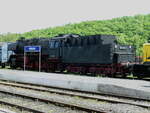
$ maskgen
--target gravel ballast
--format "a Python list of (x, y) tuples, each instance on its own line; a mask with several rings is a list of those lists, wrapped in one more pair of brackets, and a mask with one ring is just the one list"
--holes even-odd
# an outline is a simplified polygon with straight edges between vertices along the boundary
[[(52, 100), (56, 100), (64, 102), (69, 102), (75, 104), (83, 105), (85, 106), (94, 108), (99, 109), (99, 108), (102, 109), (109, 111), (111, 112), (109, 113), (150, 113), (150, 109), (145, 109), (140, 107), (124, 104), (114, 104), (101, 101), (99, 101), (88, 99), (84, 99), (77, 97), (73, 97), (67, 96), (56, 94), (52, 94), (45, 92), (43, 92), (39, 93), (38, 91), (28, 90), (30, 89), (16, 88), (12, 88), (14, 87), (0, 85), (0, 89), (3, 90), (10, 91), (16, 93), (20, 93), (28, 95), (31, 94), (29, 95), (37, 96), (43, 98)], [(52, 112), (55, 112), (53, 111), (60, 113), (64, 112), (68, 112), (71, 110), (69, 110), (65, 108), (61, 108), (57, 109), (55, 107), (51, 107), (55, 109), (54, 111), (52, 108)], [(17, 100), (19, 100), (17, 96), (16, 99), (10, 101), (14, 102)], [(79, 111), (70, 111), (72, 112), (70, 113), (75, 112), (81, 112)], [(3, 98), (4, 96), (5, 95), (1, 96)], [(44, 109), (48, 109), (46, 108), (44, 107)], [(65, 110), (61, 110), (63, 109), (65, 109)], [(59, 109), (60, 109), (61, 109), (60, 111)]]

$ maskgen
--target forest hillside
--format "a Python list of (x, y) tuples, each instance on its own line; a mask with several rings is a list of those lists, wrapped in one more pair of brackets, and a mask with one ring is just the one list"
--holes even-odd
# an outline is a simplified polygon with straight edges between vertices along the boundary
[(0, 41), (7, 41), (5, 42), (15, 41), (21, 37), (31, 38), (36, 37), (46, 37), (50, 38), (55, 36), (59, 34), (69, 34), (73, 33), (82, 35), (86, 35), (105, 34), (110, 34), (118, 36), (118, 42), (122, 43), (123, 44), (128, 44), (133, 45), (136, 47), (138, 55), (139, 54), (142, 52), (142, 45), (150, 40), (150, 14), (146, 15), (127, 16), (118, 18), (116, 18), (109, 20), (103, 20), (87, 21), (79, 23), (71, 24), (67, 24), (67, 25), (50, 28), (41, 29), (37, 30), (34, 30), (30, 32), (26, 32), (21, 34), (16, 34), (12, 33), (2, 34), (0, 36)]

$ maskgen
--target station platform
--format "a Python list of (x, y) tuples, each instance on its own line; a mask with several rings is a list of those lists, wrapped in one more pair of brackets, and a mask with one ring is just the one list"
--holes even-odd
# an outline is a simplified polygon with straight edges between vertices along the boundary
[(84, 91), (99, 93), (112, 94), (123, 96), (136, 97), (138, 98), (150, 100), (150, 81), (138, 80), (121, 79), (111, 78), (94, 77), (80, 76), (68, 74), (62, 74), (50, 73), (40, 72), (24, 71), (16, 70), (0, 69), (0, 79), (16, 81), (16, 82), (20, 82), (36, 84), (50, 86), (63, 88), (79, 90)]

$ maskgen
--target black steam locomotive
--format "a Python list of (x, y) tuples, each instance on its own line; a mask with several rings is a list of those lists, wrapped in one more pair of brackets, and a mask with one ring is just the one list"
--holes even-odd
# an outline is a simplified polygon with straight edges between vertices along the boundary
[(50, 72), (54, 72), (58, 71), (61, 72), (65, 71), (73, 73), (87, 74), (87, 73), (95, 75), (96, 74), (103, 74), (109, 76), (121, 75), (124, 77), (131, 72), (131, 64), (133, 64), (135, 60), (134, 47), (126, 45), (122, 45), (118, 44), (115, 36), (111, 35), (100, 35), (82, 36), (74, 34), (66, 34), (64, 35), (60, 35), (53, 38), (40, 38), (26, 39), (22, 38), (15, 43), (14, 42), (11, 46), (15, 54), (11, 55), (9, 61), (11, 68), (19, 68), (17, 67), (23, 68), (25, 63), (26, 66), (26, 70), (27, 69), (37, 70), (39, 66), (39, 53), (35, 52), (27, 52), (25, 57), (26, 61), (24, 63), (24, 46), (33, 46), (40, 45), (41, 47), (41, 70)]

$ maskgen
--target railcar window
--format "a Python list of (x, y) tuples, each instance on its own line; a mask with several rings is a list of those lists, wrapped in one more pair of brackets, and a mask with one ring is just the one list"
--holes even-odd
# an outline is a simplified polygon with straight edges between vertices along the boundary
[(55, 42), (55, 48), (58, 48), (60, 46), (59, 42)]
[(54, 48), (55, 43), (56, 42), (52, 41), (50, 43), (50, 48)]

